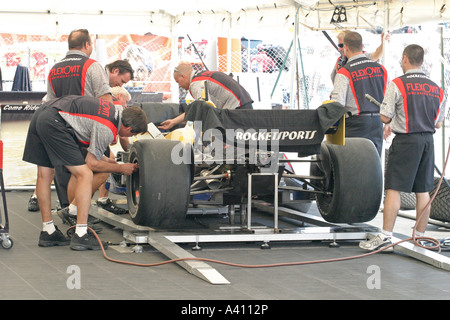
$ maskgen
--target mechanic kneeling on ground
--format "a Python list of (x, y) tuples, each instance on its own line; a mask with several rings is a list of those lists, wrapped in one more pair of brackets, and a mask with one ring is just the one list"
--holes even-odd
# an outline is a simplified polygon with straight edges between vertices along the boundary
[[(63, 245), (69, 245), (74, 250), (97, 250), (101, 248), (94, 235), (87, 228), (87, 222), (93, 187), (93, 171), (100, 172), (115, 172), (130, 175), (137, 169), (137, 164), (128, 163), (120, 164), (104, 156), (104, 152), (118, 134), (122, 137), (130, 137), (147, 131), (148, 120), (144, 111), (137, 107), (130, 107), (120, 111), (113, 103), (102, 99), (85, 96), (75, 96), (71, 95), (51, 100), (39, 108), (34, 114), (30, 124), (23, 155), (23, 160), (37, 165), (38, 171), (36, 190), (43, 223), (43, 230), (40, 234), (38, 245), (45, 247)], [(51, 211), (51, 184), (54, 173), (54, 166), (66, 166), (71, 173), (71, 179), (75, 186), (75, 196), (78, 206), (77, 224), (71, 240), (67, 239), (53, 223)], [(82, 148), (87, 148), (87, 156), (83, 157)]]

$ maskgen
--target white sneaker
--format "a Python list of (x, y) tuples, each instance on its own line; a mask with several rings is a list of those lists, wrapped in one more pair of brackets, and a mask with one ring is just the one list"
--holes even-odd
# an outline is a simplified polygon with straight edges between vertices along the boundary
[[(364, 250), (373, 251), (392, 245), (392, 242), (390, 237), (388, 237), (381, 233), (378, 234), (378, 235), (369, 240), (359, 242), (359, 247)], [(393, 252), (393, 247), (386, 248), (388, 249), (383, 250), (383, 252)]]

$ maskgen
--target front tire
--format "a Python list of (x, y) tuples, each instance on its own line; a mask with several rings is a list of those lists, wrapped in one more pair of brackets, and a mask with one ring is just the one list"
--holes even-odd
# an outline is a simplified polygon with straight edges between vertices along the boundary
[(185, 218), (189, 202), (190, 195), (191, 173), (190, 163), (183, 163), (177, 164), (172, 161), (172, 151), (182, 150), (189, 153), (188, 146), (184, 146), (181, 142), (162, 139), (149, 140), (139, 140), (132, 145), (129, 156), (129, 162), (139, 164), (139, 170), (127, 177), (127, 200), (131, 218), (135, 224), (152, 227), (170, 227), (181, 223)]

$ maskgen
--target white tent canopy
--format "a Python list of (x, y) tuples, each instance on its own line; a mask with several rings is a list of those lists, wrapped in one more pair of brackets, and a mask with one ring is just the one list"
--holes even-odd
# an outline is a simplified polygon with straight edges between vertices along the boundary
[[(24, 0), (19, 3), (10, 1), (2, 3), (0, 10), (0, 33), (60, 35), (67, 34), (73, 29), (86, 28), (93, 34), (144, 34), (149, 32), (160, 35), (171, 36), (189, 33), (194, 34), (223, 36), (260, 35), (276, 34), (279, 30), (292, 28), (297, 15), (299, 24), (314, 30), (324, 30), (348, 28), (366, 28), (383, 27), (391, 30), (407, 25), (415, 25), (428, 22), (444, 22), (450, 19), (450, 10), (446, 6), (446, 0), (429, 0), (373, 1), (349, 0), (343, 1), (323, 0), (319, 1), (309, 0), (280, 0), (276, 1), (254, 0), (229, 0), (225, 1), (211, 0), (184, 0), (152, 1), (135, 0), (129, 3), (125, 2), (100, 0), (92, 1), (83, 0), (73, 1), (47, 0)], [(335, 6), (344, 6), (347, 11), (347, 22), (336, 24), (329, 24)]]

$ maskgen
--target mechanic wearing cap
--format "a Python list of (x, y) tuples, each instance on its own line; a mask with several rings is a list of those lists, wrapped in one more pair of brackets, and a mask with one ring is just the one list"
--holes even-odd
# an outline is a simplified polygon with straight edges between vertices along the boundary
[(361, 34), (355, 32), (348, 32), (344, 38), (344, 53), (349, 60), (337, 73), (331, 98), (346, 107), (348, 111), (348, 116), (345, 120), (345, 136), (367, 138), (373, 142), (379, 154), (381, 156), (383, 140), (383, 127), (380, 118), (379, 111), (379, 107), (365, 98), (365, 94), (369, 94), (378, 101), (382, 101), (384, 96), (387, 83), (387, 73), (385, 68), (381, 65), (367, 58), (362, 51), (363, 46)]
[(382, 232), (370, 240), (361, 242), (359, 247), (370, 251), (379, 249), (392, 244), (391, 238), (395, 222), (401, 203), (401, 192), (416, 192), (416, 205), (417, 223), (414, 237), (423, 237), (427, 225), (430, 213), (430, 197), (429, 193), (434, 187), (434, 143), (433, 136), (435, 129), (441, 127), (445, 116), (445, 99), (443, 90), (426, 76), (421, 68), (424, 58), (424, 50), (420, 45), (412, 44), (405, 48), (402, 55), (401, 66), (404, 74), (390, 82), (380, 110), (382, 122), (386, 124), (384, 129), (386, 138), (393, 132), (395, 136), (390, 147), (385, 177), (385, 184), (386, 194), (383, 213), (383, 225)]
[[(36, 186), (36, 191), (39, 201), (43, 223), (43, 230), (40, 234), (39, 246), (49, 246), (68, 245), (69, 242), (55, 226), (52, 219), (51, 206), (51, 184), (56, 166), (64, 166), (70, 171), (71, 175), (69, 186), (74, 187), (78, 208), (78, 212), (75, 232), (70, 242), (71, 248), (75, 250), (93, 250), (100, 249), (100, 245), (92, 233), (87, 231), (87, 222), (92, 193), (98, 186), (93, 185), (93, 172), (115, 172), (130, 175), (137, 169), (137, 164), (112, 162), (104, 154), (110, 143), (115, 140), (118, 134), (123, 137), (129, 137), (147, 131), (147, 118), (145, 112), (138, 107), (128, 108), (122, 110), (115, 107), (113, 103), (105, 100), (86, 96), (69, 95), (51, 100), (39, 108), (34, 114), (30, 124), (24, 149), (23, 160), (38, 165), (38, 176)], [(87, 149), (86, 157), (81, 149)]]
[[(174, 70), (173, 77), (182, 89), (188, 90), (195, 100), (202, 99), (203, 91), (207, 91), (208, 100), (212, 101), (217, 108), (222, 109), (253, 109), (252, 100), (249, 93), (235, 80), (223, 72), (215, 71), (201, 71), (195, 72), (189, 64), (185, 63), (180, 63)], [(169, 130), (174, 126), (183, 122), (185, 114), (183, 113), (176, 118), (166, 120), (161, 123), (160, 129)]]

